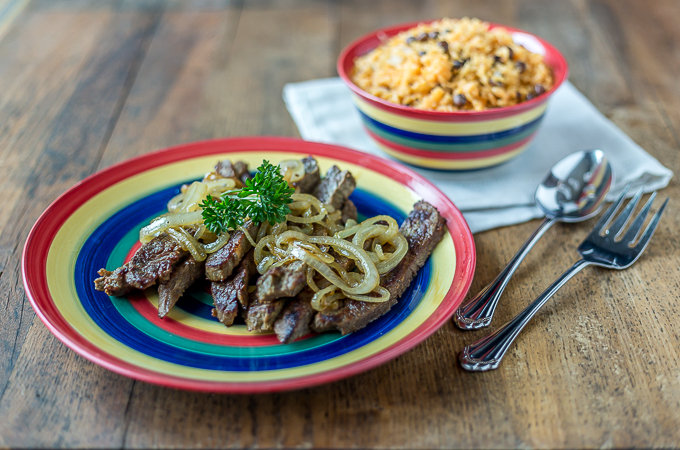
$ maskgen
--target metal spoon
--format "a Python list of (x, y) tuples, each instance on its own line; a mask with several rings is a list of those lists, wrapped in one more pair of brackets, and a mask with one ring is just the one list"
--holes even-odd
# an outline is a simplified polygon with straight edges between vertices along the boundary
[(530, 250), (542, 235), (556, 222), (580, 222), (596, 215), (604, 198), (610, 187), (612, 179), (612, 170), (602, 150), (595, 149), (573, 153), (556, 163), (536, 190), (535, 199), (537, 206), (542, 209), (546, 217), (544, 221), (510, 261), (503, 271), (492, 282), (473, 298), (459, 308), (456, 312), (454, 321), (459, 328), (466, 330), (478, 329), (489, 325), (499, 300), (509, 280)]

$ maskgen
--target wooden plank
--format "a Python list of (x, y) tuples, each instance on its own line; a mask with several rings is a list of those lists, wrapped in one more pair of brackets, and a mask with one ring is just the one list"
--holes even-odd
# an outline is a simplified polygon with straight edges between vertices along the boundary
[[(0, 120), (11, 128), (3, 160), (3, 186), (8, 188), (11, 218), (4, 221), (0, 238), (4, 270), (0, 285), (7, 294), (2, 317), (2, 344), (8, 356), (1, 364), (2, 388), (0, 400), (0, 413), (5, 419), (0, 426), (2, 445), (60, 445), (105, 446), (118, 445), (124, 430), (109, 419), (110, 414), (124, 414), (131, 381), (117, 376), (82, 359), (59, 343), (35, 317), (21, 292), (19, 270), (20, 248), (31, 225), (48, 202), (91, 172), (97, 164), (146, 47), (146, 42), (155, 29), (157, 17), (154, 13), (119, 13), (110, 8), (65, 14), (58, 10), (35, 7), (29, 12), (5, 39), (2, 51), (10, 53), (15, 60), (1, 76), (11, 81), (4, 85), (9, 86), (0, 113), (10, 121)], [(107, 408), (96, 413), (82, 406), (99, 395), (114, 399), (106, 402)], [(52, 40), (41, 40), (45, 29), (53, 29)], [(64, 435), (55, 436), (54, 429), (66, 430)], [(25, 65), (15, 59), (27, 60)]]
[(223, 70), (230, 56), (239, 15), (239, 9), (228, 9), (224, 11), (169, 11), (163, 16), (154, 39), (150, 45), (148, 54), (142, 66), (104, 153), (99, 167), (105, 167), (127, 158), (184, 142), (208, 139), (216, 136), (210, 128), (211, 124), (218, 119), (213, 114), (225, 114), (221, 109), (229, 107), (213, 97), (231, 88)]
[[(22, 17), (11, 33), (7, 35), (0, 50), (0, 59), (7, 64), (0, 64), (0, 84), (5, 88), (0, 104), (0, 139), (2, 176), (0, 180), (0, 188), (6, 213), (0, 216), (0, 285), (5, 295), (3, 313), (0, 317), (0, 332), (2, 336), (3, 354), (10, 356), (0, 361), (2, 385), (6, 386), (10, 371), (18, 355), (27, 330), (34, 316), (27, 310), (25, 320), (22, 313), (27, 307), (21, 283), (19, 263), (22, 244), (30, 227), (40, 213), (59, 193), (43, 188), (40, 193), (35, 186), (39, 183), (33, 167), (50, 138), (54, 122), (68, 101), (80, 79), (79, 74), (87, 54), (93, 53), (101, 29), (108, 23), (107, 16), (97, 15), (86, 17), (82, 15), (69, 16), (30, 14)], [(31, 38), (55, 22), (52, 40), (44, 40)], [(72, 31), (75, 27), (83, 30), (83, 39), (74, 44)], [(50, 73), (51, 77), (43, 77), (43, 73)]]
[[(333, 60), (328, 49), (331, 28), (328, 16), (328, 8), (320, 4), (300, 6), (296, 3), (261, 2), (245, 5), (243, 11), (229, 8), (221, 12), (199, 11), (171, 11), (166, 14), (132, 91), (101, 162), (102, 167), (130, 156), (185, 142), (236, 135), (294, 135), (295, 131), (282, 99), (282, 88), (286, 82), (332, 75)], [(291, 48), (298, 48), (297, 52), (287, 52)], [(295, 30), (283, 34), (280, 30)]]

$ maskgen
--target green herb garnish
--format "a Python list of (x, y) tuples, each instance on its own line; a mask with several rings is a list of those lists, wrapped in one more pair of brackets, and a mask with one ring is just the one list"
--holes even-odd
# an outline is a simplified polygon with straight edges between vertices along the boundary
[(203, 208), (202, 215), (204, 223), (209, 230), (216, 234), (234, 229), (244, 224), (247, 217), (257, 224), (267, 221), (272, 225), (283, 221), (290, 212), (288, 204), (292, 202), (291, 195), (295, 192), (283, 178), (278, 167), (265, 160), (258, 168), (254, 177), (246, 180), (244, 188), (224, 192), (219, 198), (209, 196), (199, 205)]

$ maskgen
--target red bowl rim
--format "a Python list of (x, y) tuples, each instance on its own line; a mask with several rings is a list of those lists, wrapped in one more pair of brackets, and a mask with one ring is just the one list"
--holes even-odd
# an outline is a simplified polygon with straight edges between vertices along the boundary
[(500, 28), (512, 33), (522, 33), (535, 39), (545, 50), (544, 58), (553, 72), (554, 80), (552, 88), (536, 98), (515, 105), (478, 111), (445, 111), (423, 110), (387, 101), (363, 90), (351, 81), (348, 71), (354, 64), (353, 60), (359, 47), (372, 40), (381, 40), (380, 34), (390, 38), (400, 32), (421, 24), (428, 24), (442, 19), (434, 19), (422, 21), (404, 23), (378, 29), (362, 36), (347, 45), (340, 54), (337, 61), (337, 72), (346, 85), (357, 95), (371, 102), (380, 104), (394, 112), (412, 116), (416, 115), (425, 118), (438, 119), (472, 117), (482, 118), (503, 115), (503, 116), (528, 110), (546, 101), (568, 77), (568, 64), (561, 52), (551, 44), (538, 36), (523, 30), (491, 22), (489, 29)]

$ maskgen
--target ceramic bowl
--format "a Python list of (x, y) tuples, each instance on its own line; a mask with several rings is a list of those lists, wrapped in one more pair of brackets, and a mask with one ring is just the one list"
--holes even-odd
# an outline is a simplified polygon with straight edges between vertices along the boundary
[(376, 30), (354, 41), (343, 50), (338, 59), (337, 68), (339, 75), (351, 90), (353, 99), (367, 132), (386, 153), (411, 165), (440, 170), (468, 170), (486, 168), (503, 163), (518, 155), (528, 147), (544, 116), (550, 98), (567, 77), (568, 69), (566, 60), (556, 48), (539, 37), (524, 31), (492, 23), (491, 28), (499, 27), (511, 33), (514, 41), (531, 51), (543, 55), (544, 61), (552, 70), (554, 81), (552, 88), (541, 95), (516, 105), (479, 111), (463, 111), (447, 112), (418, 109), (390, 102), (368, 93), (352, 82), (350, 75), (356, 58), (372, 50), (391, 37), (424, 22), (415, 22)]

